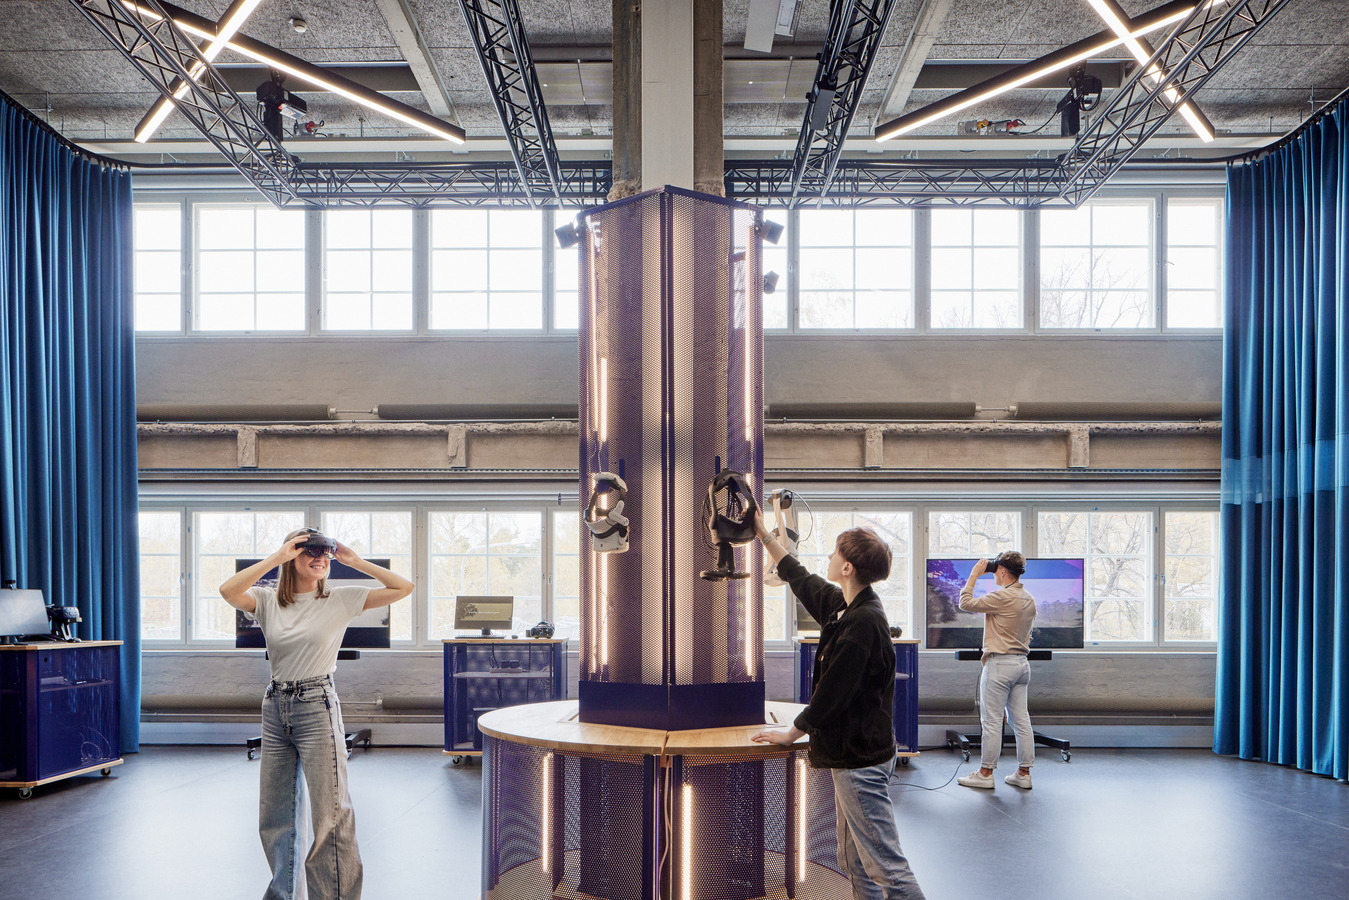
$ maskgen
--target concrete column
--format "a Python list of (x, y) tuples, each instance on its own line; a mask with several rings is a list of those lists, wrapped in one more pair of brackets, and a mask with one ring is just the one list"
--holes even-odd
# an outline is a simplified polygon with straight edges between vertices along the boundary
[(664, 0), (658, 3), (648, 3), (641, 9), (641, 101), (643, 112), (641, 150), (642, 190), (652, 190), (667, 185), (689, 189), (694, 188), (693, 20), (694, 0)]
[(694, 47), (693, 66), (694, 120), (693, 124), (694, 190), (725, 197), (723, 134), (724, 80), (723, 25), (723, 0), (695, 0), (693, 28)]
[(639, 0), (612, 0), (613, 35), (612, 89), (613, 99), (613, 181), (608, 200), (612, 202), (640, 192), (642, 188), (642, 104), (641, 5)]

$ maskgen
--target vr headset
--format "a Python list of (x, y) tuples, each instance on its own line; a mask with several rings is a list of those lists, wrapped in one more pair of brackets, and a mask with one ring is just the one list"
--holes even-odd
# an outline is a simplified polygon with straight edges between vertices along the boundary
[(315, 559), (326, 555), (331, 559), (335, 558), (337, 543), (334, 539), (324, 536), (317, 529), (307, 528), (308, 538), (304, 544), (300, 546), (301, 552)]

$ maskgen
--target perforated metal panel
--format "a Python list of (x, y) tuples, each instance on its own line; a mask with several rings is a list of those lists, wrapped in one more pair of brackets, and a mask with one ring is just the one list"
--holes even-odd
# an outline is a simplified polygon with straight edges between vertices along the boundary
[(597, 472), (614, 471), (626, 480), (629, 548), (625, 553), (596, 554), (583, 534), (581, 590), (582, 624), (580, 695), (582, 720), (655, 727), (690, 728), (758, 721), (763, 703), (761, 555), (755, 546), (736, 549), (736, 569), (750, 574), (743, 580), (703, 581), (698, 573), (715, 568), (716, 556), (705, 535), (704, 503), (711, 478), (726, 467), (746, 473), (756, 493), (762, 486), (762, 283), (758, 210), (710, 196), (667, 187), (586, 212), (580, 267), (580, 495), (589, 498)]
[(662, 765), (657, 757), (571, 753), (491, 738), (485, 744), (483, 893), (486, 900), (652, 900), (663, 895), (674, 900), (757, 900), (761, 898), (799, 898), (803, 900), (847, 900), (853, 893), (837, 862), (832, 782), (828, 770), (810, 769), (804, 750), (772, 755), (710, 757), (673, 756)]

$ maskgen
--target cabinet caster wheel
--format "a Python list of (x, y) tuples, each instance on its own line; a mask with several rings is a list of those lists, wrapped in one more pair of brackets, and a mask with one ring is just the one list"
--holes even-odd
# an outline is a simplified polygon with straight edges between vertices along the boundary
[(905, 768), (909, 767), (910, 763), (910, 757), (901, 757), (899, 761), (900, 766)]
[(254, 759), (255, 750), (249, 749), (247, 752), (247, 757), (250, 761)]
[(464, 762), (464, 757), (460, 756), (450, 756), (450, 762), (452, 766), (461, 766)]
[(111, 767), (107, 767), (100, 770), (101, 777), (109, 777), (111, 773)]
[(33, 794), (32, 788), (19, 788), (18, 794), (20, 798), (26, 800), (31, 798)]
[(1062, 752), (1062, 757), (1065, 762), (1069, 762), (1071, 759), (1071, 753), (1067, 751)]
[(970, 753), (967, 751), (962, 751), (962, 757), (964, 762), (968, 763), (970, 759)]

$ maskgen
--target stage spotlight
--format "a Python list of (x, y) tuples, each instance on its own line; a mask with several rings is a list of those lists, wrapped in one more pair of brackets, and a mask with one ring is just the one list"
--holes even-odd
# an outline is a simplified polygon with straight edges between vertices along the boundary
[(583, 236), (582, 231), (573, 220), (555, 229), (555, 234), (558, 240), (560, 247), (564, 249), (571, 248), (580, 242)]
[(784, 225), (765, 219), (763, 219), (759, 227), (760, 235), (763, 239), (772, 244), (777, 244), (784, 230)]
[(1055, 111), (1061, 114), (1061, 136), (1076, 136), (1080, 129), (1080, 112), (1094, 110), (1100, 102), (1102, 83), (1099, 78), (1087, 74), (1085, 64), (1081, 64), (1070, 70), (1067, 78), (1069, 89), (1059, 102)]
[(763, 275), (763, 294), (774, 294), (779, 280), (779, 274), (774, 271), (769, 271)]

